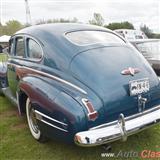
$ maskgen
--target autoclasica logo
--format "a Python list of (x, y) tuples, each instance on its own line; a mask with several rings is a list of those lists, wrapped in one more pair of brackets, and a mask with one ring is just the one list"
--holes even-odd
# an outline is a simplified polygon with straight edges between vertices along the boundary
[(160, 158), (160, 151), (146, 150), (148, 149), (144, 150), (140, 152), (136, 151), (131, 151), (133, 150), (129, 151), (123, 151), (121, 150), (117, 153), (110, 153), (112, 152), (108, 153), (107, 152), (105, 153), (101, 153), (101, 157), (103, 158), (107, 157), (109, 158), (113, 157), (122, 158), (128, 158), (126, 159), (130, 158), (134, 158), (138, 157), (136, 158), (140, 157), (139, 158), (141, 157), (143, 159), (152, 159), (156, 158), (154, 159)]

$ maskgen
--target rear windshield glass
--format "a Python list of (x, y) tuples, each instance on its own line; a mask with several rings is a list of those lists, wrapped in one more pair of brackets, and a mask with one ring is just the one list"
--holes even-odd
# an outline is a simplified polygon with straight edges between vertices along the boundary
[(123, 44), (125, 43), (122, 39), (115, 35), (111, 33), (102, 31), (73, 31), (75, 32), (70, 32), (66, 34), (66, 36), (71, 42), (76, 44), (79, 45), (88, 45), (96, 43), (116, 43)]

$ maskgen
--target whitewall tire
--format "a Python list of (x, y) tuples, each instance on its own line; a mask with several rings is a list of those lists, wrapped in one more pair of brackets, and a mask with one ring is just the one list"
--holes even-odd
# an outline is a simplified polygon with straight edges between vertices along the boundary
[(35, 139), (41, 142), (44, 142), (46, 139), (42, 134), (37, 123), (37, 121), (34, 108), (32, 106), (31, 102), (29, 98), (27, 98), (26, 103), (26, 114), (29, 128), (32, 135)]

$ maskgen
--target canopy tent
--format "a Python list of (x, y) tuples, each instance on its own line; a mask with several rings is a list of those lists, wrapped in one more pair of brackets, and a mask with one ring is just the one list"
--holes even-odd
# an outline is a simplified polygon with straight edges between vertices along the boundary
[(8, 43), (11, 36), (4, 35), (0, 37), (0, 43)]

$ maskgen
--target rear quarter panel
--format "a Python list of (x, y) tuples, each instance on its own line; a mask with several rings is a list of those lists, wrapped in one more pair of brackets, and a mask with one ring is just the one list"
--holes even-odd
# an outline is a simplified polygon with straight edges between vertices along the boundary
[(53, 138), (57, 138), (65, 140), (69, 142), (73, 141), (74, 134), (78, 132), (78, 131), (87, 130), (86, 119), (86, 117), (82, 106), (74, 99), (71, 96), (59, 89), (59, 87), (55, 85), (53, 85), (54, 83), (55, 82), (51, 83), (51, 80), (48, 80), (43, 77), (27, 76), (29, 77), (24, 77), (21, 81), (19, 85), (19, 89), (23, 91), (30, 99), (35, 109), (44, 114), (59, 121), (69, 124), (68, 125), (67, 129), (64, 125), (59, 127), (64, 127), (64, 129), (68, 130), (68, 132), (64, 132), (49, 126), (48, 126), (40, 121), (39, 122), (40, 127), (43, 133), (47, 136)]

